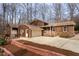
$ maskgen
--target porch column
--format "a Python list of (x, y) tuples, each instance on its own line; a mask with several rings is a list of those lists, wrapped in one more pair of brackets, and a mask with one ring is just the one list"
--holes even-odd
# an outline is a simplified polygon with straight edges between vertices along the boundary
[(26, 37), (26, 29), (24, 29), (24, 37)]
[(50, 26), (50, 36), (52, 36), (52, 26)]
[(20, 29), (18, 27), (18, 37), (20, 37)]

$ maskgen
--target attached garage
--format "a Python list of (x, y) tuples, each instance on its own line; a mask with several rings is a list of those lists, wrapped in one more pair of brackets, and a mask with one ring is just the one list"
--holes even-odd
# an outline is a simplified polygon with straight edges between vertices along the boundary
[(25, 25), (19, 25), (18, 29), (18, 33), (19, 37), (35, 37), (43, 35), (42, 34), (42, 30), (44, 29), (41, 29), (41, 28), (37, 26), (29, 25), (23, 24)]

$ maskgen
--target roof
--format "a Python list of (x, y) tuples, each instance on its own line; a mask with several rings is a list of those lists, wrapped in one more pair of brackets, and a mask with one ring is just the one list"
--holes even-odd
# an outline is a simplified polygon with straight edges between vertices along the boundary
[(47, 22), (37, 19), (34, 19), (31, 23), (31, 24), (36, 21), (42, 22), (48, 24)]
[(71, 25), (75, 25), (77, 24), (73, 21), (65, 21), (61, 22), (58, 22), (51, 24), (45, 26), (41, 26), (44, 27), (55, 26), (63, 26), (68, 25), (66, 26)]
[(22, 24), (22, 27), (24, 25), (28, 27), (30, 28), (28, 29), (35, 30), (43, 30), (43, 29), (37, 26), (26, 24)]
[(9, 26), (13, 28), (18, 28), (19, 25), (17, 24), (7, 24), (7, 26)]

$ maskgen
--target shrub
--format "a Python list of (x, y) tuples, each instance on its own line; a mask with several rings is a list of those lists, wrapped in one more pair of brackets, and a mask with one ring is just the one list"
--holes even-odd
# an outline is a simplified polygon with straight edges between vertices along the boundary
[(7, 41), (5, 39), (1, 38), (0, 39), (0, 45), (5, 45)]
[(4, 51), (1, 47), (0, 50), (0, 56), (4, 56)]
[(59, 36), (61, 37), (68, 38), (72, 36), (67, 32), (63, 32), (59, 33)]
[(75, 30), (79, 32), (79, 24), (76, 24), (75, 29)]

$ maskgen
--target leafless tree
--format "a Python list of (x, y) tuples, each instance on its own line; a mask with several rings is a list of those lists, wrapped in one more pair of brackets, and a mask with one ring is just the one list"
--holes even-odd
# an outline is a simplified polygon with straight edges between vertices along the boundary
[(56, 14), (55, 19), (57, 22), (61, 20), (61, 4), (59, 3), (55, 4), (54, 4), (55, 16)]
[(74, 16), (74, 14), (73, 16), (75, 9), (75, 4), (73, 3), (69, 3), (68, 5), (70, 12), (70, 17), (72, 21)]

